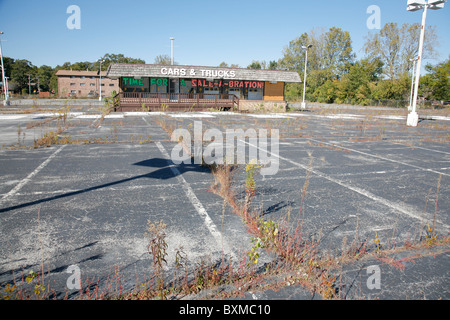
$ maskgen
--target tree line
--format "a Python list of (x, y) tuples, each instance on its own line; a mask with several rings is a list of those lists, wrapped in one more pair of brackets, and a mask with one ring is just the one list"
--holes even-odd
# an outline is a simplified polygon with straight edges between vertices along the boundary
[[(5, 76), (9, 78), (8, 82), (9, 86), (9, 89), (16, 93), (28, 94), (31, 86), (31, 93), (41, 91), (45, 91), (57, 93), (58, 88), (56, 72), (59, 70), (96, 71), (100, 71), (100, 62), (98, 61), (92, 62), (88, 61), (72, 63), (66, 62), (62, 65), (58, 65), (54, 67), (43, 65), (39, 67), (35, 66), (29, 61), (25, 59), (15, 59), (8, 57), (3, 57)], [(102, 72), (108, 69), (110, 63), (139, 63), (144, 64), (145, 60), (127, 57), (122, 54), (106, 54), (100, 59), (105, 61), (102, 64)]]
[[(282, 50), (282, 57), (276, 61), (264, 61), (254, 60), (246, 67), (252, 69), (289, 70), (297, 71), (303, 80), (305, 70), (305, 47), (312, 45), (308, 50), (306, 97), (307, 101), (326, 103), (348, 103), (366, 105), (373, 100), (409, 100), (411, 88), (411, 77), (414, 65), (414, 59), (417, 55), (420, 31), (420, 23), (398, 25), (397, 23), (386, 23), (382, 29), (368, 34), (363, 47), (364, 57), (358, 60), (352, 46), (350, 33), (334, 26), (328, 30), (315, 28), (290, 41)], [(29, 89), (29, 82), (39, 83), (39, 90), (57, 92), (57, 81), (56, 72), (61, 69), (68, 70), (85, 70), (98, 71), (100, 67), (99, 62), (67, 62), (54, 68), (45, 65), (37, 67), (27, 60), (15, 60), (4, 56), (5, 72), (9, 80), (10, 87), (14, 92), (27, 93)], [(420, 77), (419, 96), (431, 100), (450, 100), (450, 55), (446, 60), (435, 65), (426, 65), (427, 74)], [(438, 42), (435, 27), (427, 26), (424, 47), (424, 58), (436, 58)], [(141, 59), (126, 57), (122, 54), (105, 54), (103, 57), (102, 70), (107, 70), (110, 63), (146, 63)], [(296, 100), (303, 96), (303, 83), (290, 83), (286, 85), (285, 94), (287, 100)], [(170, 64), (171, 60), (169, 55), (159, 55), (154, 60), (155, 64)], [(219, 67), (239, 67), (239, 65), (222, 62)]]
[[(352, 42), (349, 32), (333, 26), (330, 30), (314, 29), (309, 32), (302, 34), (283, 48), (283, 57), (276, 61), (252, 61), (248, 68), (262, 69), (295, 70), (303, 77), (305, 69), (305, 47), (312, 45), (308, 50), (306, 97), (307, 101), (326, 103), (347, 103), (365, 105), (369, 104), (372, 100), (409, 100), (411, 89), (412, 72), (414, 65), (414, 58), (417, 57), (421, 24), (404, 24), (400, 26), (396, 23), (386, 23), (382, 29), (377, 32), (369, 33), (363, 47), (364, 57), (357, 60), (352, 47)], [(450, 100), (450, 55), (446, 60), (433, 66), (429, 64), (425, 67), (427, 74), (420, 77), (419, 96), (431, 100)], [(426, 31), (424, 47), (424, 59), (437, 57), (436, 48), (438, 44), (435, 28), (429, 25)], [(286, 84), (286, 99), (291, 100), (299, 99), (303, 94), (303, 84)]]

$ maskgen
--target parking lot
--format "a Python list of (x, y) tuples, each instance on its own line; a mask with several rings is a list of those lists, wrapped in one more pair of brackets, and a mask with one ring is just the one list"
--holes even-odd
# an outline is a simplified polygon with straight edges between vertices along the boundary
[[(177, 113), (114, 113), (104, 116), (98, 112), (78, 108), (77, 110), (22, 112), (11, 110), (0, 114), (1, 175), (0, 204), (0, 286), (19, 281), (30, 272), (44, 271), (46, 284), (54, 290), (56, 298), (73, 297), (79, 293), (67, 287), (68, 267), (78, 265), (84, 283), (105, 283), (114, 272), (121, 271), (123, 290), (132, 290), (152, 276), (152, 260), (148, 250), (147, 221), (166, 223), (167, 261), (164, 274), (169, 283), (176, 269), (178, 254), (183, 251), (191, 267), (202, 263), (212, 265), (225, 258), (238, 266), (253, 246), (252, 237), (245, 222), (211, 188), (215, 180), (208, 167), (197, 164), (173, 164), (171, 154), (176, 142), (171, 141), (170, 133), (177, 129), (191, 130), (200, 122), (203, 130), (216, 129), (224, 133), (229, 129), (278, 130), (280, 138), (276, 155), (269, 147), (269, 154), (280, 161), (276, 174), (263, 176), (255, 173), (255, 195), (251, 204), (266, 221), (285, 222), (293, 230), (301, 217), (304, 237), (318, 241), (320, 255), (341, 256), (344, 247), (356, 238), (373, 250), (377, 237), (384, 248), (403, 248), (389, 253), (402, 261), (403, 268), (395, 268), (372, 255), (368, 260), (352, 262), (335, 271), (340, 282), (340, 298), (357, 299), (449, 299), (448, 241), (435, 246), (409, 249), (404, 244), (426, 241), (428, 227), (433, 226), (439, 238), (447, 238), (449, 229), (450, 119), (444, 112), (426, 114), (417, 127), (406, 127), (406, 111), (391, 109), (325, 109), (317, 108), (280, 113), (199, 112)], [(300, 299), (323, 298), (300, 286), (283, 285), (274, 290), (244, 292), (242, 297), (250, 299)], [(234, 186), (237, 199), (243, 200), (246, 177), (245, 165), (236, 168)], [(367, 288), (367, 266), (379, 265), (381, 269), (381, 288)], [(276, 259), (276, 255), (262, 251), (256, 267), (262, 270)], [(44, 139), (53, 137), (50, 144)]]

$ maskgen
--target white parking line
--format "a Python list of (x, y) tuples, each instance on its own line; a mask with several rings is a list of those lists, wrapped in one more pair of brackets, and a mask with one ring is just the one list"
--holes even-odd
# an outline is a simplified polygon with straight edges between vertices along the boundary
[[(427, 148), (416, 146), (411, 147), (402, 143), (398, 142), (392, 142), (392, 141), (389, 143), (400, 145), (409, 148), (420, 149), (428, 151), (450, 155), (450, 152), (448, 152), (437, 150)], [(444, 169), (446, 168), (441, 168)]]
[(251, 117), (258, 118), (271, 119), (269, 118), (278, 119), (285, 119), (290, 117), (288, 115), (278, 114), (268, 113), (266, 114), (246, 114), (246, 115)]
[(427, 168), (425, 168), (411, 164), (402, 161), (390, 159), (385, 157), (380, 156), (371, 154), (361, 151), (342, 146), (341, 145), (333, 144), (317, 140), (310, 138), (306, 138), (309, 140), (328, 145), (335, 146), (336, 146), (344, 150), (349, 150), (349, 151), (365, 155), (370, 157), (377, 158), (382, 160), (391, 162), (411, 167), (425, 171), (434, 172), (432, 173), (441, 174), (446, 176), (450, 176), (450, 174), (445, 173), (437, 171)]
[(39, 166), (31, 173), (25, 178), (18, 183), (15, 187), (3, 196), (0, 200), (0, 204), (9, 197), (13, 196), (15, 194), (24, 186), (37, 174), (44, 168), (48, 165), (48, 163), (67, 145), (63, 145), (58, 149), (51, 155)]
[(123, 115), (128, 116), (143, 116), (166, 115), (166, 112), (154, 112), (156, 111), (150, 112), (135, 111), (131, 112), (123, 112)]
[(353, 120), (362, 119), (366, 117), (361, 115), (347, 114), (335, 114), (333, 115), (328, 115), (324, 116), (327, 118), (336, 119), (349, 119)]
[[(236, 257), (226, 241), (224, 240), (223, 236), (214, 223), (201, 203), (188, 183), (181, 174), (179, 170), (173, 165), (169, 165), (171, 170), (182, 187), (187, 197), (194, 207), (202, 219), (208, 230), (215, 239), (218, 245), (222, 247), (223, 251), (233, 257), (234, 260)], [(156, 144), (158, 148), (165, 158), (170, 162), (170, 157), (168, 153), (162, 144), (158, 141)]]
[(0, 115), (0, 120), (15, 120), (22, 119), (26, 117), (25, 115)]
[(170, 117), (177, 118), (215, 118), (215, 116), (209, 114), (205, 114), (189, 113), (183, 114), (179, 113), (181, 114), (169, 114)]
[[(319, 171), (312, 169), (307, 166), (283, 157), (273, 153), (267, 150), (263, 150), (282, 160), (286, 161), (302, 169), (307, 170), (320, 177), (337, 184), (345, 188), (355, 192), (368, 198), (376, 202), (388, 207), (409, 217), (413, 218), (422, 222), (425, 217), (424, 217), (423, 213), (419, 212), (412, 207), (405, 204), (401, 204), (393, 202), (381, 197), (361, 188), (354, 186), (334, 178), (323, 173)], [(445, 228), (445, 233), (447, 233), (450, 226), (437, 219), (436, 220), (441, 226)], [(241, 140), (242, 142), (261, 150), (261, 148), (248, 142)]]

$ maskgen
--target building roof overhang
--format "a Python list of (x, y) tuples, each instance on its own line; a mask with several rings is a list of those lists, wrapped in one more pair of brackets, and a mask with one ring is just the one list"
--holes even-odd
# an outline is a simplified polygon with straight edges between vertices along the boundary
[(301, 83), (300, 75), (295, 71), (276, 70), (254, 69), (235, 68), (215, 67), (184, 65), (168, 65), (146, 64), (129, 64), (111, 63), (106, 73), (106, 77), (114, 79), (122, 77), (132, 77), (136, 78), (149, 77), (174, 78), (183, 78), (187, 79), (194, 78), (238, 80), (260, 81)]

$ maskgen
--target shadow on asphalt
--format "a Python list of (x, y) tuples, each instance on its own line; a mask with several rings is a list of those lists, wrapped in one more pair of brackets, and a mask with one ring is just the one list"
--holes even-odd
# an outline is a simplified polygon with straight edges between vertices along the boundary
[[(154, 158), (135, 163), (132, 165), (159, 168), (157, 170), (144, 174), (103, 184), (54, 196), (36, 200), (0, 209), (0, 213), (11, 211), (43, 203), (74, 196), (101, 189), (136, 180), (143, 178), (148, 178), (161, 180), (165, 180), (176, 177), (178, 174), (183, 174), (187, 172), (211, 172), (206, 168), (196, 164), (185, 164), (175, 165), (169, 160), (161, 158)], [(179, 170), (172, 171), (171, 166), (175, 167)]]

